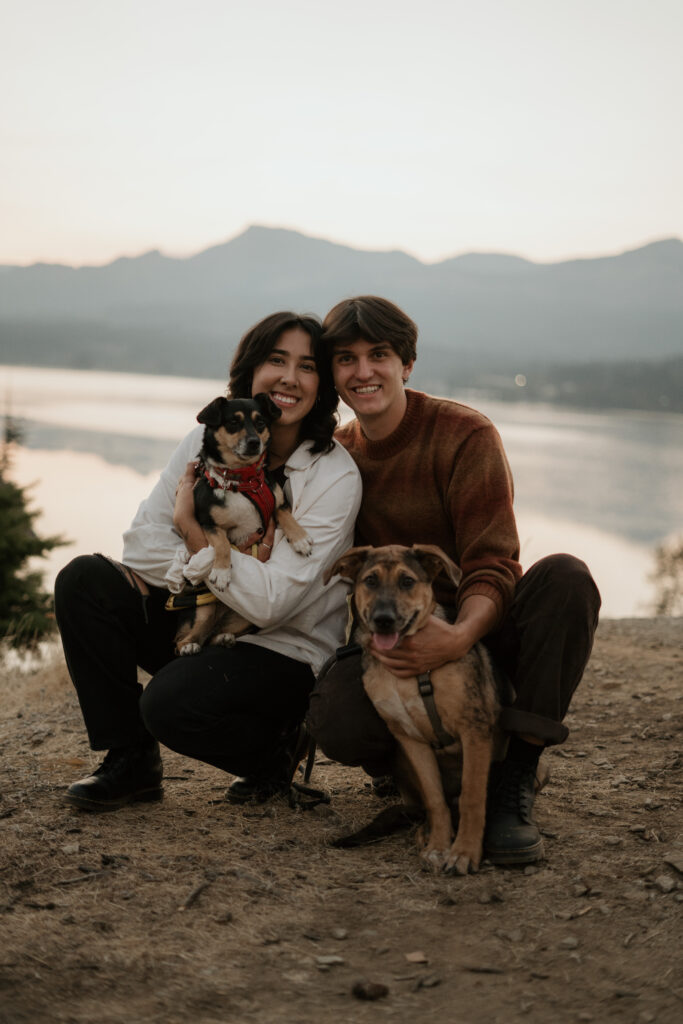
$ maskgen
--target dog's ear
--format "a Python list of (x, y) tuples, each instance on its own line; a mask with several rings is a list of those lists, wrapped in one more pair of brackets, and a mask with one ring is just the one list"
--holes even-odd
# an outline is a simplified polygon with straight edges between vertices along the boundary
[(440, 572), (444, 572), (457, 587), (463, 574), (460, 569), (438, 546), (432, 545), (412, 545), (411, 552), (428, 575), (432, 581)]
[(346, 580), (355, 581), (357, 575), (368, 554), (373, 548), (366, 546), (349, 549), (323, 574), (323, 581), (326, 585), (333, 576), (338, 574)]
[(266, 393), (259, 393), (253, 397), (253, 400), (258, 406), (263, 416), (269, 423), (281, 417), (282, 411), (272, 400)]
[(204, 424), (212, 428), (216, 428), (221, 425), (223, 411), (228, 400), (222, 396), (215, 399), (204, 408), (200, 412), (197, 416), (197, 420), (200, 424)]

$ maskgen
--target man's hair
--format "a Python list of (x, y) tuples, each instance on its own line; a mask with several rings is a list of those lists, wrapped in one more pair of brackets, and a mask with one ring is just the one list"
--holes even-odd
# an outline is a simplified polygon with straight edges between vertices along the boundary
[(342, 301), (333, 307), (323, 321), (323, 340), (330, 353), (337, 344), (353, 342), (362, 339), (373, 344), (388, 343), (405, 365), (416, 358), (417, 326), (398, 306), (383, 298), (375, 296), (361, 296)]
[(251, 398), (254, 371), (266, 361), (286, 329), (299, 328), (306, 332), (311, 340), (311, 350), (319, 377), (318, 393), (314, 406), (301, 423), (300, 430), (300, 440), (312, 440), (310, 448), (313, 453), (330, 451), (333, 446), (332, 436), (337, 425), (336, 411), (339, 399), (333, 383), (329, 350), (322, 342), (320, 320), (313, 315), (300, 315), (290, 312), (277, 312), (260, 321), (246, 332), (240, 341), (230, 366), (228, 388), (228, 395), (233, 398)]

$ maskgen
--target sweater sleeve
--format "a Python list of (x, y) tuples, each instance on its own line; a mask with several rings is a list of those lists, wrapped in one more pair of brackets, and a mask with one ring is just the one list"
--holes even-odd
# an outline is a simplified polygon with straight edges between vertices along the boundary
[(467, 597), (477, 594), (486, 596), (493, 600), (498, 610), (498, 622), (503, 618), (512, 599), (516, 582), (522, 576), (519, 561), (519, 542), (513, 509), (513, 487), (512, 476), (498, 431), (488, 422), (472, 431), (458, 450), (447, 494), (447, 499), (456, 540), (457, 560), (463, 574), (457, 597), (458, 609)]

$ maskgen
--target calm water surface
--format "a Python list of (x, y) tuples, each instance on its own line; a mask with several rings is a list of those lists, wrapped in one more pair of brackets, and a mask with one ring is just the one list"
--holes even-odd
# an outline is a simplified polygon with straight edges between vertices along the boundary
[[(501, 433), (515, 478), (516, 504), (524, 566), (553, 550), (570, 550), (589, 561), (603, 594), (603, 611), (609, 615), (646, 614), (651, 596), (648, 581), (653, 546), (660, 540), (683, 529), (683, 416), (641, 414), (629, 412), (587, 413), (544, 406), (502, 403), (462, 394), (454, 396), (489, 415)], [(8, 410), (24, 424), (24, 447), (15, 457), (15, 475), (23, 484), (35, 480), (34, 501), (44, 512), (43, 529), (68, 535), (75, 545), (52, 555), (48, 576), (75, 551), (101, 549), (116, 554), (120, 551), (120, 534), (182, 436), (195, 425), (196, 412), (224, 389), (222, 382), (126, 374), (0, 366), (0, 381)], [(83, 499), (97, 494), (97, 516)]]

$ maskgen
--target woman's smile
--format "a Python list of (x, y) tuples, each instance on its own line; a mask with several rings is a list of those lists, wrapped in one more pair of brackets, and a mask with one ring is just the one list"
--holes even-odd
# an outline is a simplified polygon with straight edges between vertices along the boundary
[(270, 396), (273, 401), (278, 405), (286, 407), (290, 407), (296, 404), (299, 400), (296, 396), (287, 394), (277, 391), (271, 391)]

